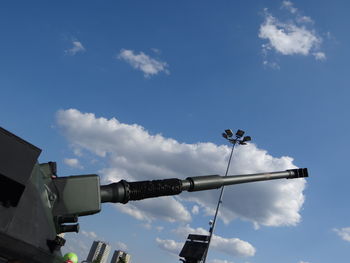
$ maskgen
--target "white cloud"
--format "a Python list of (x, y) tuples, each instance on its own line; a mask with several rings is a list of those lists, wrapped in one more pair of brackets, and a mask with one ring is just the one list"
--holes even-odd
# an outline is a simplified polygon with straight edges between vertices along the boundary
[(149, 230), (152, 229), (152, 225), (149, 223), (145, 223), (140, 225), (143, 227), (144, 227), (144, 228)]
[(294, 4), (290, 1), (283, 1), (282, 4), (282, 8), (285, 8), (293, 14), (294, 14), (299, 10), (293, 6)]
[(350, 227), (345, 227), (347, 228), (343, 228), (339, 229), (335, 228), (332, 230), (337, 233), (343, 240), (348, 241), (350, 242)]
[(153, 221), (157, 219), (161, 219), (170, 222), (178, 222), (180, 221), (187, 222), (191, 220), (191, 216), (188, 210), (177, 200), (173, 197), (167, 197), (156, 198), (143, 200), (142, 202), (131, 202), (126, 205), (120, 204), (116, 204), (117, 209), (122, 212), (130, 215), (137, 219), (142, 220), (149, 222)]
[(254, 256), (256, 251), (254, 247), (249, 243), (238, 238), (225, 238), (215, 235), (213, 237), (212, 243), (212, 247), (217, 250), (233, 256), (239, 256), (243, 257), (250, 256)]
[[(214, 234), (212, 240), (211, 244), (211, 248), (212, 248), (218, 251), (223, 252), (229, 255), (243, 257), (254, 256), (256, 251), (254, 247), (250, 243), (237, 238), (225, 238)], [(176, 234), (183, 239), (187, 238), (188, 234), (209, 235), (208, 231), (202, 228), (195, 228), (197, 229), (192, 228), (188, 225), (180, 227), (172, 231)]]
[(81, 150), (81, 149), (76, 148), (74, 149), (73, 150), (74, 155), (78, 156), (79, 157), (83, 156), (83, 154)]
[(294, 17), (295, 21), (302, 24), (303, 23), (312, 23), (314, 22), (310, 17), (302, 15), (300, 11), (296, 8), (295, 8), (293, 3), (290, 1), (283, 1), (282, 4), (282, 9), (285, 9), (288, 10), (292, 15), (293, 13)]
[(210, 263), (234, 263), (231, 261), (225, 260), (213, 259), (215, 260), (211, 260)]
[(156, 229), (159, 233), (160, 232), (164, 230), (164, 227), (162, 226), (157, 226)]
[(65, 53), (72, 56), (76, 55), (78, 53), (82, 53), (86, 51), (86, 50), (82, 44), (81, 42), (74, 40), (76, 41), (72, 41), (73, 47), (69, 49), (65, 50)]
[(78, 159), (74, 158), (66, 158), (63, 160), (65, 164), (73, 168), (75, 168), (82, 169), (83, 167), (80, 163)]
[(158, 231), (159, 232), (163, 231), (164, 229), (164, 227), (162, 226), (152, 226), (152, 224), (150, 223), (144, 223), (142, 224), (141, 225), (141, 226), (148, 230), (150, 230), (154, 229)]
[(151, 49), (155, 54), (160, 55), (161, 54), (161, 50), (160, 50), (156, 48), (151, 48)]
[(133, 68), (140, 70), (143, 72), (145, 77), (149, 77), (153, 75), (156, 75), (161, 72), (166, 72), (164, 73), (169, 74), (168, 68), (167, 70), (168, 65), (167, 63), (153, 58), (149, 56), (142, 52), (138, 54), (134, 54), (134, 50), (130, 50), (122, 49), (119, 54), (118, 58), (123, 60), (130, 64)]
[(311, 262), (301, 261), (298, 263), (309, 263)]
[(318, 60), (325, 60), (326, 58), (326, 57), (325, 53), (321, 52), (317, 52), (313, 53), (313, 54), (317, 61)]
[(263, 65), (271, 68), (277, 70), (281, 69), (280, 68), (279, 64), (276, 62), (265, 60), (263, 61)]
[(265, 49), (274, 49), (278, 52), (284, 55), (293, 55), (297, 54), (304, 55), (309, 55), (310, 51), (315, 48), (321, 43), (321, 39), (315, 35), (315, 33), (303, 27), (300, 27), (296, 25), (291, 23), (287, 24), (280, 23), (277, 19), (270, 15), (267, 15), (264, 24), (262, 24), (260, 28), (259, 37), (263, 39), (267, 39), (269, 43), (265, 45)]
[(197, 215), (199, 212), (199, 206), (195, 205), (192, 207), (191, 213), (192, 211), (192, 214)]
[[(103, 182), (114, 182), (122, 179), (131, 180), (148, 180), (164, 178), (184, 178), (191, 176), (224, 173), (231, 148), (223, 145), (219, 146), (212, 143), (203, 143), (191, 144), (181, 143), (173, 139), (166, 138), (159, 134), (152, 135), (141, 126), (121, 123), (115, 118), (110, 119), (98, 118), (93, 113), (83, 113), (74, 109), (62, 110), (57, 113), (57, 122), (62, 131), (71, 143), (73, 149), (77, 148), (90, 152), (103, 159), (108, 166), (100, 172)], [(300, 218), (299, 212), (304, 201), (303, 191), (305, 187), (305, 179), (280, 180), (247, 184), (231, 187), (226, 187), (222, 208), (219, 217), (227, 223), (236, 218), (247, 220), (257, 225), (261, 224), (269, 226), (294, 225), (299, 222)], [(217, 201), (218, 191), (205, 191), (197, 193), (183, 193), (180, 200), (173, 197), (154, 198), (137, 202), (131, 202), (127, 205), (117, 205), (119, 210), (141, 220), (148, 222), (158, 218), (168, 221), (178, 221), (187, 222), (191, 220), (191, 214), (182, 203), (186, 200), (191, 200), (209, 214), (213, 214)], [(236, 148), (232, 162), (232, 169), (230, 174), (240, 174), (275, 171), (295, 168), (292, 158), (286, 156), (277, 158), (270, 155), (264, 150), (257, 148), (253, 143), (248, 145)]]
[(116, 249), (123, 251), (127, 251), (128, 249), (127, 245), (125, 243), (118, 241), (116, 244)]
[(180, 237), (180, 238), (185, 239), (187, 238), (188, 234), (208, 235), (209, 235), (209, 232), (205, 229), (200, 227), (196, 228), (191, 228), (187, 223), (185, 226), (181, 226), (171, 231), (174, 233)]
[(156, 241), (158, 245), (161, 249), (171, 253), (171, 254), (175, 254), (177, 256), (180, 252), (182, 248), (184, 243), (180, 242), (177, 242), (173, 240), (165, 240), (158, 238), (156, 238)]
[(303, 23), (314, 23), (314, 22), (310, 17), (306, 16), (298, 16), (296, 19), (297, 22), (302, 24)]
[(97, 234), (95, 232), (91, 231), (90, 232), (88, 231), (84, 231), (83, 229), (82, 234), (89, 238), (94, 239), (98, 238), (97, 237)]
[[(325, 60), (326, 58), (325, 53), (320, 51), (320, 46), (322, 42), (322, 38), (316, 34), (315, 29), (312, 27), (313, 21), (310, 17), (302, 15), (300, 11), (295, 7), (291, 1), (283, 1), (282, 8), (287, 10), (290, 12), (291, 18), (286, 22), (282, 22), (272, 15), (265, 8), (265, 21), (261, 24), (258, 37), (268, 41), (262, 45), (262, 47), (264, 56), (266, 57), (270, 51), (275, 50), (278, 54), (287, 55), (301, 55), (305, 56), (312, 55), (318, 60)], [(277, 62), (269, 62), (265, 59), (263, 64), (272, 64)]]

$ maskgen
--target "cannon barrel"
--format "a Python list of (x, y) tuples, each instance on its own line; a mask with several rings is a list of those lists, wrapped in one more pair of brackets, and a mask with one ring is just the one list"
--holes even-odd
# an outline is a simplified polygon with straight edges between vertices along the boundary
[(38, 158), (42, 150), (12, 133), (0, 127), (0, 262), (16, 259), (23, 263), (62, 262), (60, 250), (66, 240), (59, 234), (67, 232), (79, 232), (78, 217), (95, 214), (101, 212), (101, 202), (113, 202), (126, 203), (131, 200), (138, 200), (161, 196), (177, 195), (184, 191), (198, 191), (219, 188), (226, 185), (273, 179), (307, 177), (307, 169), (297, 169), (278, 172), (223, 177), (218, 175), (191, 177), (184, 179), (171, 179), (135, 182), (122, 181), (108, 185), (100, 185), (100, 177), (96, 174), (89, 174), (73, 176), (57, 176), (57, 167), (55, 162), (39, 163)]
[(107, 185), (102, 185), (100, 188), (101, 202), (126, 203), (131, 200), (139, 200), (156, 197), (163, 196), (175, 195), (179, 194), (183, 191), (187, 191), (191, 192), (221, 188), (223, 186), (237, 184), (278, 179), (290, 179), (308, 177), (308, 173), (307, 168), (300, 168), (298, 169), (294, 169), (276, 172), (251, 174), (245, 175), (239, 175), (227, 176), (213, 175), (190, 177), (183, 180), (175, 178), (170, 179), (134, 182), (128, 182), (122, 179), (120, 182)]

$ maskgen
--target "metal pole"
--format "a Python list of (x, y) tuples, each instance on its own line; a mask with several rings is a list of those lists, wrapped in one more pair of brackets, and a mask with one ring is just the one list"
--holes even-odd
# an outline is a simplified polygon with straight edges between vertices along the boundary
[[(206, 250), (203, 262), (204, 263), (206, 262), (207, 255), (209, 250), (210, 243), (213, 235), (217, 217), (220, 205), (221, 205), (224, 191), (224, 186), (222, 186), (219, 198), (219, 201), (218, 201), (215, 214), (214, 219), (209, 231), (209, 237), (207, 250)], [(234, 148), (237, 141), (236, 139), (232, 144), (232, 147), (228, 163), (225, 175), (225, 178), (228, 174), (228, 173), (232, 157)]]

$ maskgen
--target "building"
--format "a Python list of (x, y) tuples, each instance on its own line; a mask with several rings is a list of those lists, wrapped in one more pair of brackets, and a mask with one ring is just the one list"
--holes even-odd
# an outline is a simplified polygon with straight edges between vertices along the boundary
[(129, 254), (125, 252), (120, 250), (116, 250), (116, 252), (115, 250), (112, 258), (111, 263), (128, 263), (132, 262), (130, 260), (131, 257), (130, 254)]
[(100, 241), (94, 241), (92, 245), (86, 261), (90, 263), (106, 263), (111, 249), (110, 245), (104, 242)]

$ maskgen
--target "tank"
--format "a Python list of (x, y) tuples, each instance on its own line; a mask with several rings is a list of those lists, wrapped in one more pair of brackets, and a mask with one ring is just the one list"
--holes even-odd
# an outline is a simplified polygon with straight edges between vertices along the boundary
[(6, 130), (0, 127), (0, 262), (9, 262), (17, 260), (24, 263), (42, 263), (46, 262), (59, 263), (63, 261), (61, 250), (65, 243), (62, 233), (79, 231), (78, 217), (92, 215), (101, 211), (101, 203), (109, 202), (125, 204), (130, 201), (135, 201), (163, 196), (177, 195), (184, 191), (192, 192), (217, 189), (223, 186), (253, 182), (280, 179), (291, 179), (307, 177), (308, 173), (307, 168), (294, 169), (283, 171), (242, 175), (223, 176), (217, 175), (210, 175), (190, 177), (183, 179), (174, 178), (170, 179), (130, 182), (123, 180), (107, 185), (100, 185), (100, 179), (98, 175), (92, 174), (73, 176), (57, 177), (56, 162), (41, 163), (37, 161), (42, 150), (37, 147)]

